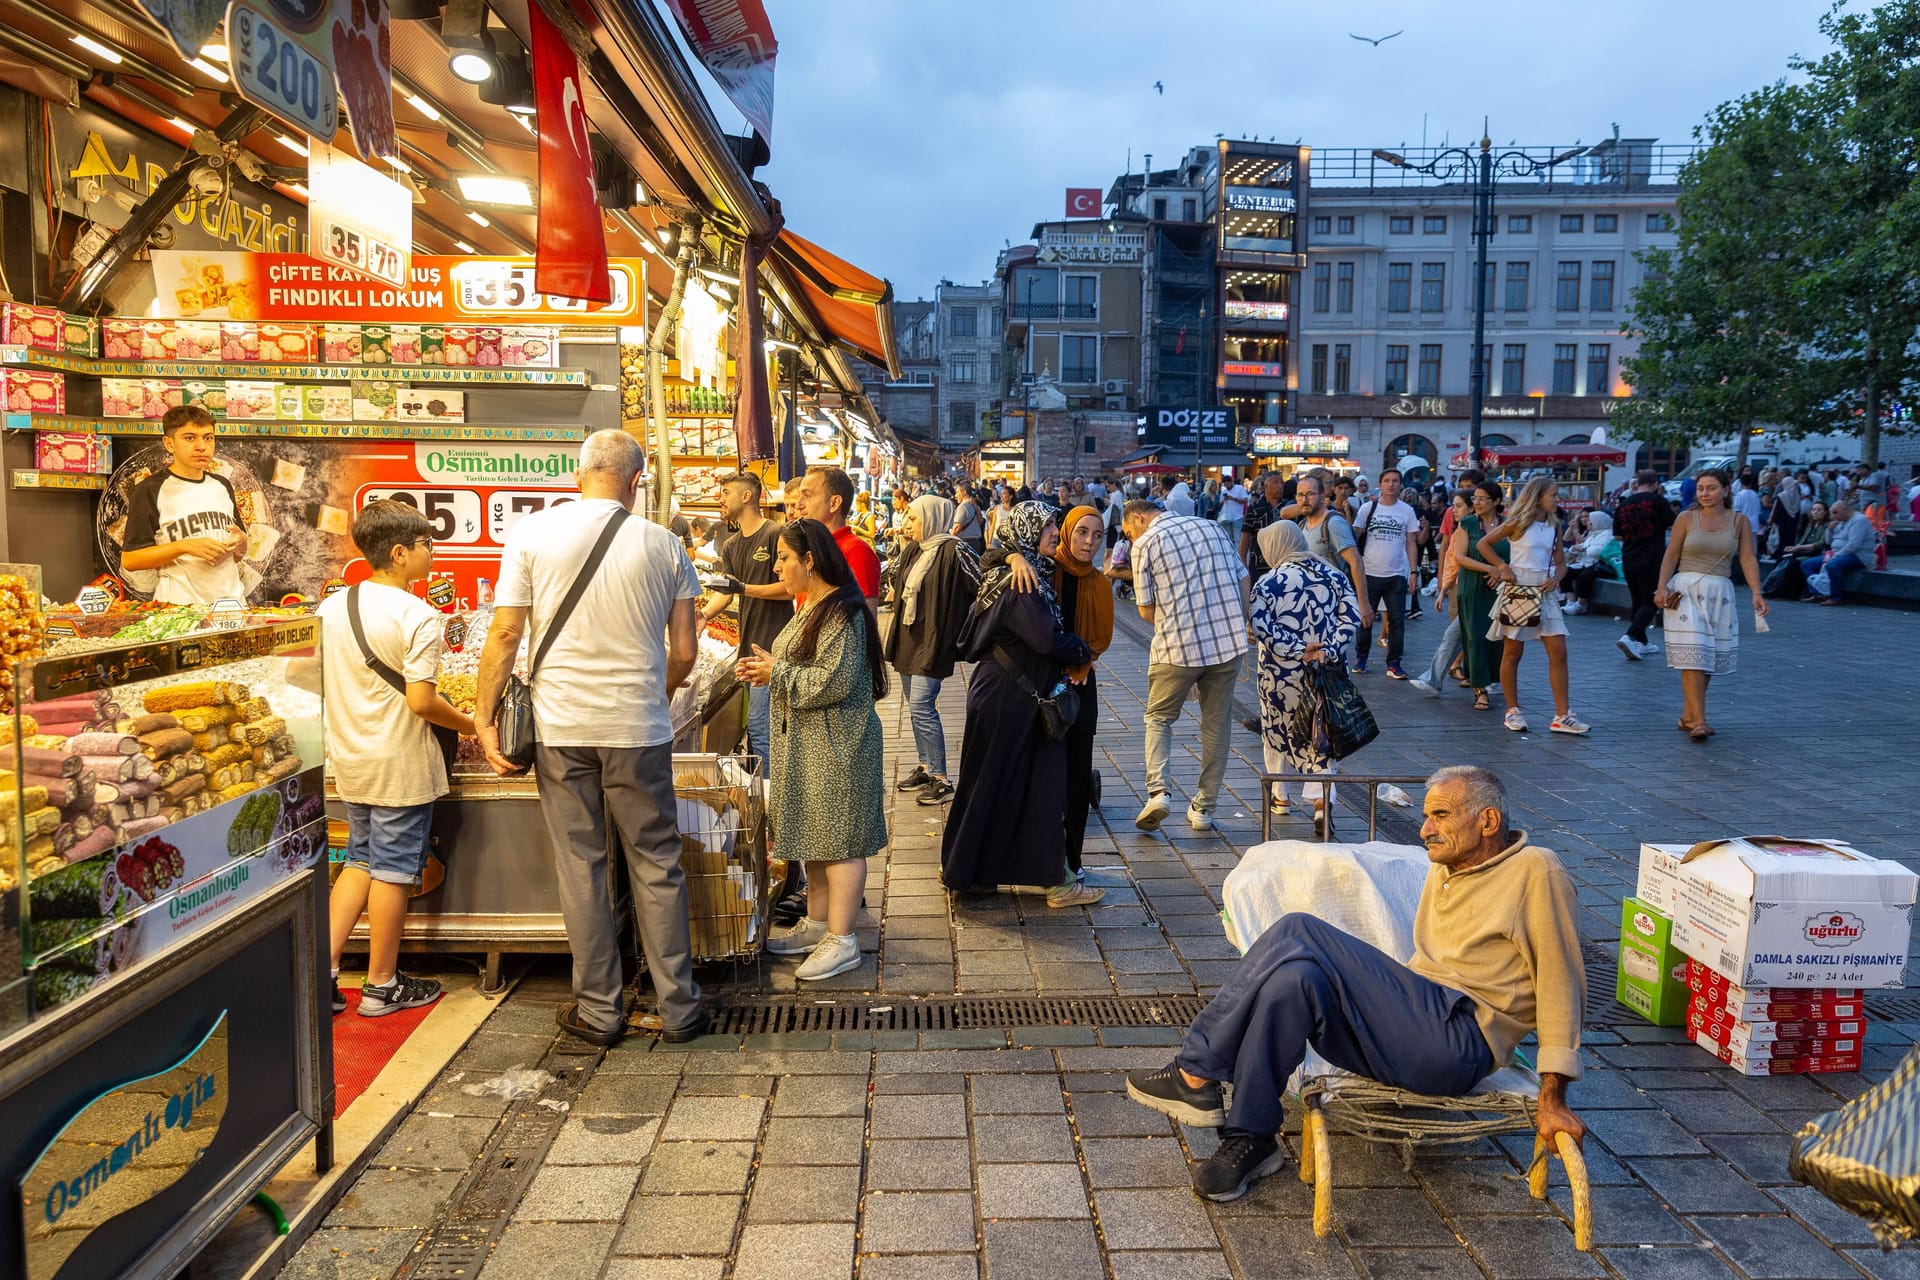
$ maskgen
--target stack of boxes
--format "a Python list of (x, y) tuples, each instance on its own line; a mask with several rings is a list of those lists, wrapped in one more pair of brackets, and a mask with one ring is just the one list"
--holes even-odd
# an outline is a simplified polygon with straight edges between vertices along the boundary
[(1698, 1044), (1746, 1075), (1860, 1070), (1865, 1027), (1864, 990), (1902, 986), (1919, 877), (1899, 864), (1870, 857), (1841, 842), (1756, 836), (1693, 845), (1643, 844), (1636, 895), (1624, 906), (1618, 1000), (1659, 1025), (1684, 1026)]

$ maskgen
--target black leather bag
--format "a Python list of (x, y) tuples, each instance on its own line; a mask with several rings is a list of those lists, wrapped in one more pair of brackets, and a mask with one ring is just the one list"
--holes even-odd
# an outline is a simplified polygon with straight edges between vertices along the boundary
[[(358, 583), (349, 589), (347, 606), (351, 628), (366, 665), (371, 670), (405, 700), (407, 683), (400, 673), (380, 659), (372, 651), (365, 635), (358, 606)], [(447, 775), (451, 778), (453, 764), (458, 746), (458, 733), (453, 729), (430, 723), (429, 727), (442, 756)]]
[(619, 507), (610, 518), (553, 618), (530, 663), (527, 679), (523, 681), (516, 675), (509, 674), (497, 707), (494, 724), (498, 734), (500, 754), (518, 768), (527, 768), (534, 762), (538, 741), (530, 681), (582, 596), (629, 512)]
[(995, 660), (1008, 674), (1019, 688), (1035, 701), (1040, 730), (1049, 740), (1062, 740), (1067, 736), (1078, 717), (1080, 708), (1080, 691), (1068, 684), (1052, 697), (1043, 696), (1017, 667), (1002, 647), (997, 645), (992, 649)]

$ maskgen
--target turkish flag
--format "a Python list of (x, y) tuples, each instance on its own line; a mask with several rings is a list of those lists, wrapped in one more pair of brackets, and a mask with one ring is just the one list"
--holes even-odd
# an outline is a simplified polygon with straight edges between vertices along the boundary
[(1096, 218), (1100, 216), (1102, 205), (1102, 192), (1097, 188), (1068, 188), (1066, 194), (1066, 217), (1071, 218)]
[(588, 124), (581, 98), (579, 67), (575, 53), (536, 0), (527, 5), (538, 130), (539, 208), (537, 219), (536, 289), (544, 294), (605, 304), (612, 301), (604, 232), (596, 191)]

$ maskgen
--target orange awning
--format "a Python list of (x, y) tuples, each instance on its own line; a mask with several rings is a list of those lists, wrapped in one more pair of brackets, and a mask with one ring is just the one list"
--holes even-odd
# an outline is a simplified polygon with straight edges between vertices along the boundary
[(898, 378), (899, 368), (891, 314), (892, 288), (888, 281), (872, 275), (788, 230), (781, 230), (774, 250), (777, 258), (792, 271), (802, 294), (828, 336), (887, 370), (890, 377)]

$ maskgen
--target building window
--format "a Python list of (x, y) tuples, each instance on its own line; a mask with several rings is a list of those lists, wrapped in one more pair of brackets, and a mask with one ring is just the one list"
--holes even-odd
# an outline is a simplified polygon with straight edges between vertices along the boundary
[(1099, 341), (1096, 335), (1068, 335), (1061, 336), (1061, 382), (1069, 384), (1087, 384), (1099, 381), (1098, 352)]
[(1310, 361), (1310, 393), (1318, 395), (1327, 394), (1328, 352), (1328, 344), (1315, 344), (1311, 346)]
[(1597, 343), (1588, 345), (1586, 385), (1586, 395), (1611, 395), (1610, 360), (1610, 344)]
[(949, 407), (949, 436), (968, 437), (976, 432), (976, 408), (974, 400), (950, 402)]
[(1559, 230), (1563, 233), (1581, 233), (1584, 228), (1584, 215), (1564, 213), (1560, 215)]
[(975, 362), (972, 357), (954, 359), (950, 376), (950, 381), (957, 383), (973, 383), (975, 379)]
[(1325, 313), (1331, 309), (1331, 264), (1324, 262), (1313, 264), (1313, 310), (1317, 313)]
[(1425, 215), (1423, 219), (1422, 231), (1426, 235), (1445, 234), (1447, 229), (1447, 219), (1445, 215)]
[[(1492, 348), (1491, 344), (1483, 344), (1479, 349), (1479, 354), (1471, 372), (1473, 377), (1491, 380), (1491, 368)], [(1486, 388), (1483, 381), (1483, 394)]]
[(1354, 308), (1354, 292), (1355, 264), (1351, 262), (1336, 263), (1335, 310), (1341, 313), (1351, 313)]
[(1392, 313), (1405, 313), (1411, 311), (1411, 288), (1412, 266), (1409, 262), (1389, 263), (1388, 290), (1388, 311)]
[(1424, 395), (1438, 395), (1440, 391), (1442, 356), (1443, 347), (1439, 344), (1421, 344), (1418, 371), (1418, 392)]
[(1510, 234), (1527, 234), (1532, 232), (1532, 215), (1515, 215), (1508, 216), (1507, 223), (1507, 229)]
[(977, 309), (973, 307), (955, 307), (950, 314), (950, 336), (959, 337), (977, 337)]
[(1526, 347), (1524, 343), (1510, 343), (1504, 345), (1500, 395), (1518, 395), (1523, 393), (1525, 384), (1525, 363)]
[(1650, 233), (1664, 233), (1672, 231), (1672, 215), (1666, 211), (1647, 213), (1646, 218), (1646, 231)]
[(1610, 213), (1595, 213), (1594, 218), (1594, 224), (1593, 229), (1595, 233), (1613, 233), (1618, 231), (1618, 215)]
[(1577, 355), (1577, 348), (1575, 344), (1555, 344), (1552, 383), (1552, 393), (1556, 395), (1573, 395), (1575, 388), (1575, 367)]
[(1439, 312), (1445, 310), (1445, 278), (1446, 264), (1442, 262), (1427, 262), (1422, 264), (1421, 289), (1421, 312)]
[(1615, 261), (1596, 261), (1591, 264), (1590, 291), (1590, 310), (1598, 312), (1612, 311), (1614, 301)]
[(990, 381), (997, 386), (1000, 379), (1000, 356), (997, 352), (990, 357)]
[(933, 380), (931, 371), (916, 371), (912, 374), (911, 381), (914, 385), (930, 385)]
[(1090, 275), (1069, 275), (1062, 278), (1065, 295), (1062, 318), (1097, 319), (1098, 277)]
[(1411, 234), (1413, 230), (1413, 219), (1411, 215), (1390, 215), (1389, 220), (1389, 234)]
[(1529, 304), (1530, 264), (1526, 262), (1509, 262), (1506, 268), (1506, 287), (1504, 307), (1507, 311), (1527, 311)]
[(1190, 197), (1182, 200), (1182, 220), (1188, 222), (1196, 221), (1196, 201)]
[(1576, 261), (1560, 261), (1557, 268), (1556, 293), (1556, 310), (1562, 312), (1575, 312), (1579, 310), (1579, 301), (1581, 274), (1581, 264)]
[(1480, 306), (1483, 313), (1495, 309), (1495, 289), (1497, 273), (1497, 264), (1487, 263), (1482, 266), (1480, 277), (1481, 287)]
[(1351, 382), (1351, 344), (1334, 344), (1333, 383), (1332, 391), (1336, 394), (1346, 394), (1350, 392)]
[(1332, 226), (1331, 217), (1326, 215), (1321, 215), (1313, 217), (1313, 230), (1315, 234), (1320, 235), (1330, 234)]
[(1408, 358), (1409, 347), (1405, 345), (1388, 345), (1386, 349), (1386, 359), (1384, 389), (1386, 394), (1404, 394), (1407, 390)]
[(1351, 215), (1341, 215), (1336, 219), (1337, 234), (1346, 235), (1353, 234), (1355, 227), (1355, 218)]
[(1168, 206), (1166, 197), (1158, 197), (1152, 201), (1152, 218), (1156, 221), (1166, 221)]

